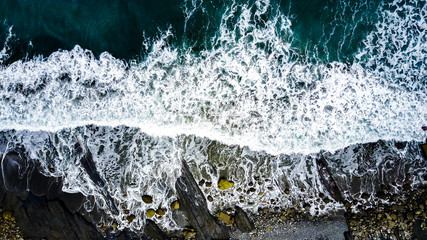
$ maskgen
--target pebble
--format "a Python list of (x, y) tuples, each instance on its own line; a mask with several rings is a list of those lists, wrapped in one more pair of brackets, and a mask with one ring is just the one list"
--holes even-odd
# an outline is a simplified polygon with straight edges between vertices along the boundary
[(220, 179), (218, 183), (218, 188), (221, 190), (225, 190), (230, 188), (234, 186), (234, 182), (230, 181), (229, 181), (226, 179)]
[(154, 209), (148, 209), (146, 213), (146, 214), (148, 218), (152, 218), (155, 214), (155, 213)]
[(176, 200), (172, 202), (171, 205), (171, 209), (172, 209), (176, 210), (180, 208), (180, 204), (178, 200)]
[(147, 204), (149, 204), (153, 202), (153, 200), (152, 196), (147, 195), (143, 195), (142, 198), (143, 202)]

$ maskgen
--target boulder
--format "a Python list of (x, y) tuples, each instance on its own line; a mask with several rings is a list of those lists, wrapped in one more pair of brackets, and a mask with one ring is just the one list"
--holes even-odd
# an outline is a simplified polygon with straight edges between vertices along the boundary
[(29, 175), (30, 180), (29, 181), (29, 188), (32, 193), (36, 196), (42, 196), (46, 195), (50, 187), (51, 183), (51, 179), (48, 177), (39, 172), (35, 167)]
[(153, 209), (148, 209), (146, 214), (148, 218), (152, 218), (155, 214), (155, 210)]
[(28, 181), (27, 170), (31, 167), (27, 161), (27, 160), (23, 155), (22, 151), (17, 150), (13, 150), (8, 152), (4, 157), (1, 163), (2, 173), (4, 184), (7, 191), (17, 193), (15, 194), (21, 195), (25, 194), (27, 190), (27, 183)]
[(235, 211), (235, 223), (238, 229), (242, 232), (248, 232), (252, 231), (255, 227), (253, 223), (244, 211), (238, 206), (236, 206)]
[(61, 199), (64, 203), (67, 208), (71, 213), (75, 213), (76, 212), (82, 207), (85, 200), (85, 196), (81, 193), (80, 192), (76, 193), (67, 193), (65, 192), (61, 194)]

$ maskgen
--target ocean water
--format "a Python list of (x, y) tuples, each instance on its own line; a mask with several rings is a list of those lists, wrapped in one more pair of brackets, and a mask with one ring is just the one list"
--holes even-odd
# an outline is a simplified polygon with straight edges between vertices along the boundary
[[(320, 214), (343, 206), (333, 201), (321, 210), (314, 200), (319, 192), (326, 192), (319, 179), (312, 156), (326, 152), (332, 155), (331, 160), (343, 174), (366, 172), (379, 165), (386, 156), (397, 155), (411, 163), (414, 183), (419, 182), (425, 167), (414, 146), (427, 137), (421, 127), (427, 123), (427, 1), (404, 0), (388, 1), (275, 1), (271, 0), (233, 1), (121, 1), (45, 0), (23, 1), (3, 0), (0, 4), (0, 105), (1, 153), (14, 146), (23, 145), (31, 158), (39, 162), (45, 174), (64, 177), (64, 191), (82, 193), (95, 199), (84, 204), (89, 212), (95, 204), (109, 213), (108, 204), (77, 160), (74, 145), (80, 138), (87, 145), (116, 205), (138, 216), (131, 224), (124, 220), (125, 211), (114, 217), (122, 228), (140, 229), (145, 220), (144, 213), (148, 208), (167, 207), (176, 197), (174, 186), (182, 160), (189, 162), (196, 179), (216, 182), (222, 176), (236, 181), (234, 191), (225, 193), (208, 187), (203, 188), (206, 195), (222, 199), (208, 204), (211, 211), (240, 204), (246, 209), (276, 206), (284, 207), (309, 198), (312, 214)], [(379, 151), (372, 161), (379, 164), (361, 168), (357, 152), (365, 152), (363, 144), (385, 140), (384, 144), (368, 151)], [(162, 227), (176, 228), (171, 211), (165, 217), (156, 220)], [(143, 194), (154, 195), (154, 204), (147, 206), (140, 199)], [(394, 141), (409, 141), (403, 153), (393, 147)], [(255, 178), (260, 179), (268, 189), (253, 183)], [(290, 197), (282, 195), (285, 188), (292, 189)], [(255, 186), (257, 191), (245, 194), (245, 189)], [(363, 190), (372, 189), (367, 182)]]

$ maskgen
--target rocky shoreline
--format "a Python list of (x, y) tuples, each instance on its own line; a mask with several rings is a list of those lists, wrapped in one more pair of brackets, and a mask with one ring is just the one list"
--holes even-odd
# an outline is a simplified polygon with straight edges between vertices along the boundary
[[(36, 161), (29, 160), (23, 147), (16, 147), (8, 150), (5, 155), (1, 155), (0, 204), (2, 210), (0, 220), (0, 239), (194, 239), (296, 239), (300, 238), (319, 239), (425, 239), (427, 235), (427, 179), (425, 175), (422, 183), (414, 184), (407, 168), (397, 173), (400, 177), (393, 177), (386, 181), (377, 179), (381, 175), (367, 175), (369, 180), (375, 187), (373, 192), (364, 192), (360, 190), (364, 179), (348, 178), (341, 176), (339, 168), (333, 169), (340, 160), (329, 154), (321, 154), (315, 157), (315, 170), (326, 192), (319, 193), (315, 201), (318, 207), (311, 206), (312, 202), (302, 202), (294, 201), (290, 206), (267, 208), (258, 207), (256, 211), (248, 211), (239, 207), (219, 209), (215, 214), (210, 211), (208, 202), (216, 200), (206, 195), (205, 188), (217, 188), (221, 191), (236, 188), (233, 181), (223, 177), (213, 184), (209, 179), (197, 181), (191, 168), (186, 161), (182, 161), (181, 173), (175, 184), (177, 199), (167, 208), (149, 209), (146, 213), (145, 225), (139, 232), (124, 228), (120, 229), (117, 222), (96, 205), (89, 211), (83, 205), (91, 198), (80, 193), (68, 193), (62, 191), (62, 179), (58, 177), (48, 177), (42, 174)], [(106, 185), (98, 172), (90, 154), (80, 145), (81, 163), (92, 180), (102, 192)], [(173, 220), (180, 224), (181, 228), (170, 231), (157, 225), (156, 219), (161, 219), (167, 211), (172, 211)], [(331, 201), (342, 207), (324, 214), (319, 214)], [(108, 208), (116, 210), (109, 213), (121, 211), (105, 190)], [(378, 149), (385, 145), (381, 142), (366, 144), (365, 148)], [(420, 144), (418, 149), (414, 148), (408, 149), (425, 155), (426, 144)], [(137, 217), (128, 211), (126, 220), (131, 223)], [(152, 196), (146, 195), (141, 199), (148, 204), (153, 201)], [(408, 143), (396, 143), (396, 148), (404, 148)], [(372, 156), (365, 154), (361, 160), (368, 162)], [(292, 189), (283, 188), (283, 195), (289, 194)], [(407, 166), (394, 160), (396, 166)], [(420, 170), (425, 165), (420, 159)], [(252, 194), (250, 187), (246, 193)]]

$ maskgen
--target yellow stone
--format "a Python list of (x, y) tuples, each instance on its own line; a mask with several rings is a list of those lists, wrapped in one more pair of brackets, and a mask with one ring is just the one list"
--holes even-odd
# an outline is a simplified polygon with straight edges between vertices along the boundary
[(7, 211), (3, 212), (3, 218), (6, 219), (10, 219), (12, 216), (12, 212), (10, 211)]
[(220, 190), (225, 190), (230, 188), (234, 186), (234, 182), (226, 180), (227, 179), (220, 179), (218, 183), (218, 186)]
[(155, 215), (155, 211), (152, 209), (148, 209), (146, 214), (147, 216), (147, 217), (151, 218)]
[(165, 211), (163, 209), (159, 208), (160, 209), (157, 209), (156, 213), (159, 215), (165, 215)]
[(171, 203), (171, 208), (176, 210), (180, 208), (180, 204), (178, 200), (175, 201)]
[(231, 226), (233, 222), (233, 219), (228, 215), (222, 212), (220, 212), (218, 216), (218, 220), (222, 221), (223, 222), (228, 226)]
[(182, 232), (184, 236), (185, 239), (194, 239), (196, 236), (196, 232), (192, 231), (188, 231), (186, 230)]

